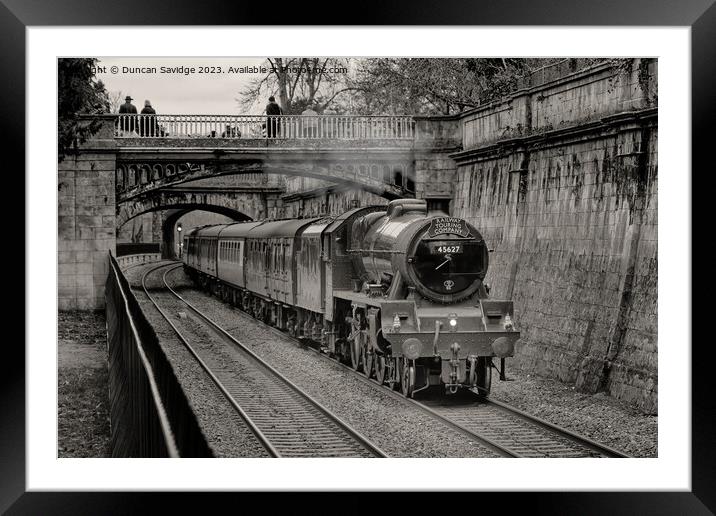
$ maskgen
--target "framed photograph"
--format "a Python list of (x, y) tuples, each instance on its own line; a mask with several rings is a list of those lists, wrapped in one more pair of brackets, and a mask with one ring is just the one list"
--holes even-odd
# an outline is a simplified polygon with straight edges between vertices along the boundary
[[(25, 349), (7, 346), (15, 366), (4, 376), (1, 452), (0, 508), (11, 514), (132, 512), (145, 510), (129, 492), (228, 491), (234, 501), (254, 491), (352, 491), (355, 502), (372, 491), (474, 493), (501, 507), (508, 492), (537, 513), (711, 514), (716, 506), (713, 402), (709, 394), (709, 346), (692, 346), (691, 259), (691, 169), (705, 157), (712, 122), (715, 8), (709, 0), (645, 7), (634, 3), (505, 3), (391, 7), (356, 11), (355, 26), (322, 25), (298, 15), (295, 26), (260, 26), (264, 19), (235, 5), (123, 3), (100, 9), (83, 0), (40, 5), (3, 0), (0, 15), (6, 106), (3, 136), (25, 163), (26, 238), (25, 264)], [(186, 508), (187, 500), (163, 494), (160, 503)]]

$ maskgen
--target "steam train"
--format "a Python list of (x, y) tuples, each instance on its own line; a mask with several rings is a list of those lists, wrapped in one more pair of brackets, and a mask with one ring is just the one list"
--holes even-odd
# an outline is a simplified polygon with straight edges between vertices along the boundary
[(490, 299), (484, 281), (488, 268), (488, 248), (477, 229), (462, 219), (428, 211), (425, 200), (400, 199), (383, 206), (358, 207), (337, 217), (248, 222), (198, 227), (184, 236), (184, 269), (197, 284), (231, 304), (293, 336), (319, 343), (324, 351), (379, 381), (399, 388), (408, 397), (433, 385), (452, 393), (465, 386), (489, 394), (494, 357), (511, 357), (520, 334), (515, 327), (512, 301)]

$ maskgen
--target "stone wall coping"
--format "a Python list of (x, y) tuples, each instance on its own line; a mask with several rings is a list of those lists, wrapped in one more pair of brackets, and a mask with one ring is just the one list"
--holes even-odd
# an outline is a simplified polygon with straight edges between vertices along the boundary
[(104, 113), (100, 114), (76, 114), (77, 119), (82, 120), (114, 120), (118, 118), (119, 114), (115, 113)]
[(496, 99), (488, 103), (468, 109), (460, 114), (460, 118), (464, 118), (473, 115), (482, 111), (488, 111), (497, 107), (502, 104), (508, 103), (521, 96), (532, 95), (537, 92), (547, 90), (564, 83), (569, 83), (580, 77), (587, 77), (604, 71), (614, 67), (613, 63), (601, 63), (596, 65), (579, 70), (572, 73), (532, 87), (519, 89), (499, 99)]
[(413, 146), (413, 142), (395, 147), (382, 146), (344, 147), (308, 147), (304, 146), (290, 147), (251, 146), (243, 147), (219, 147), (215, 145), (197, 146), (183, 146), (179, 144), (180, 140), (174, 140), (177, 144), (161, 146), (117, 146), (118, 154), (142, 154), (157, 155), (174, 153), (178, 151), (182, 154), (205, 154), (210, 153), (218, 155), (239, 154), (243, 155), (251, 153), (265, 156), (269, 152), (273, 155), (279, 155), (284, 154), (295, 157), (295, 152), (327, 153), (360, 153), (371, 152), (383, 154), (399, 151), (409, 151)]
[(462, 162), (483, 154), (487, 154), (503, 147), (518, 145), (524, 146), (536, 143), (541, 141), (554, 140), (571, 136), (580, 136), (586, 134), (595, 133), (599, 130), (627, 123), (637, 123), (643, 120), (648, 121), (657, 117), (658, 108), (654, 107), (635, 111), (626, 111), (606, 116), (590, 122), (584, 122), (564, 127), (522, 136), (514, 137), (501, 140), (485, 145), (454, 153), (448, 156), (458, 162)]

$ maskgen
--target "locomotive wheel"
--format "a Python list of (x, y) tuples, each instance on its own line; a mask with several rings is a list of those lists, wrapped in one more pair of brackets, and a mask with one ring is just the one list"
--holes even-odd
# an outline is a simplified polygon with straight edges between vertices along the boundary
[(401, 386), (401, 390), (404, 396), (408, 398), (412, 398), (415, 385), (415, 367), (413, 362), (403, 359), (402, 363)]
[(374, 365), (374, 361), (375, 355), (369, 348), (369, 344), (365, 343), (362, 347), (362, 352), (363, 372), (369, 379), (372, 375)]
[(361, 355), (360, 344), (357, 337), (350, 340), (350, 345), (351, 365), (354, 370), (358, 371), (360, 367), (361, 363)]
[(377, 380), (381, 385), (384, 384), (386, 378), (387, 366), (386, 359), (384, 355), (376, 355), (375, 364), (375, 375)]

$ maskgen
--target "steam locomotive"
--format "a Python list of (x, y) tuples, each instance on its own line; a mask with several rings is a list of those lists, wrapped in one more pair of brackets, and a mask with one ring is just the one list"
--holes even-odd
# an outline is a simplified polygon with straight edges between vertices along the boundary
[(319, 344), (324, 351), (379, 381), (401, 389), (406, 397), (431, 386), (441, 386), (453, 394), (460, 388), (475, 388), (486, 395), (490, 390), (493, 357), (511, 357), (520, 334), (515, 327), (512, 301), (490, 299), (484, 281), (488, 268), (488, 248), (477, 229), (462, 219), (428, 211), (425, 200), (400, 199), (383, 206), (359, 207), (336, 217), (247, 222), (196, 228), (184, 236), (184, 267), (189, 276), (203, 288), (261, 320), (293, 335)]

